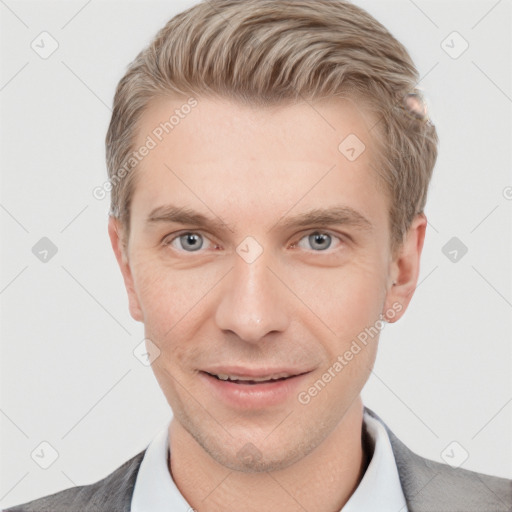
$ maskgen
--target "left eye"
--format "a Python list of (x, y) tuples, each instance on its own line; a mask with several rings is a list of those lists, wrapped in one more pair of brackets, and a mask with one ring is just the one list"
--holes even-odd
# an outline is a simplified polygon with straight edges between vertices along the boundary
[[(333, 236), (327, 233), (321, 232), (313, 232), (303, 237), (297, 244), (299, 247), (303, 248), (308, 249), (308, 247), (304, 247), (301, 243), (304, 239), (315, 251), (324, 251), (330, 247), (332, 243)], [(333, 238), (338, 238), (337, 236)]]

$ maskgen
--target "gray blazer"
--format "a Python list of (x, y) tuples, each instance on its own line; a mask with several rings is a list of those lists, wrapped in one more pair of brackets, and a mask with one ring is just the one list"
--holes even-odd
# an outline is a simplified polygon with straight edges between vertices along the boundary
[[(487, 475), (462, 469), (455, 469), (449, 466), (423, 458), (411, 451), (397, 438), (374, 412), (365, 407), (367, 412), (384, 424), (389, 436), (396, 461), (402, 487), (410, 512), (512, 512), (512, 480)], [(137, 475), (145, 450), (143, 450), (102, 480), (89, 485), (75, 487), (20, 505), (8, 509), (4, 512), (130, 512), (132, 496)]]

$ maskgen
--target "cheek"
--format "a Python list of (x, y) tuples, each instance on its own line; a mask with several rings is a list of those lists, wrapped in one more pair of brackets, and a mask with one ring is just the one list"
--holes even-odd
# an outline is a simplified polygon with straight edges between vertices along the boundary
[(288, 280), (290, 287), (303, 302), (306, 307), (301, 306), (295, 298), (298, 308), (303, 309), (306, 316), (336, 335), (338, 344), (343, 343), (355, 336), (368, 325), (373, 323), (379, 318), (385, 299), (385, 276), (383, 265), (375, 259), (361, 257), (351, 261), (347, 264), (336, 268), (307, 268), (293, 269), (288, 274)]
[(143, 314), (143, 320), (147, 336), (158, 345), (165, 346), (166, 350), (171, 350), (177, 358), (183, 346), (174, 340), (189, 339), (194, 336), (194, 326), (198, 320), (198, 316), (202, 315), (210, 293), (219, 279), (215, 272), (207, 272), (198, 270), (170, 268), (155, 259), (141, 255), (139, 259), (139, 264), (135, 266), (134, 277), (136, 291)]
[(192, 282), (187, 283), (187, 277), (191, 277), (186, 273), (164, 267), (158, 259), (141, 253), (135, 262), (133, 271), (135, 288), (144, 316), (144, 323), (150, 323), (166, 321), (170, 326), (182, 315), (182, 311), (188, 307), (189, 298), (194, 287)]

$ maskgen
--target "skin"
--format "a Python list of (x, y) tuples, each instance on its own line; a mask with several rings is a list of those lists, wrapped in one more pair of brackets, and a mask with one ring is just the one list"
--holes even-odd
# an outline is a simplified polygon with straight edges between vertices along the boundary
[[(226, 100), (198, 98), (198, 105), (140, 163), (132, 202), (129, 234), (115, 218), (109, 220), (109, 235), (125, 282), (132, 318), (144, 323), (146, 335), (161, 351), (151, 366), (174, 415), (169, 431), (172, 478), (190, 505), (199, 512), (243, 510), (312, 510), (330, 512), (341, 509), (358, 485), (367, 467), (361, 440), (363, 407), (360, 393), (371, 372), (377, 351), (378, 334), (306, 405), (298, 401), (296, 392), (275, 406), (245, 409), (222, 401), (201, 378), (199, 370), (221, 364), (273, 368), (283, 365), (310, 371), (296, 391), (308, 390), (350, 346), (360, 332), (394, 309), (394, 316), (387, 321), (396, 322), (405, 312), (417, 283), (426, 225), (425, 215), (417, 215), (397, 253), (390, 251), (389, 200), (370, 164), (375, 162), (375, 142), (367, 129), (376, 121), (347, 99), (255, 109)], [(353, 224), (284, 226), (285, 219), (312, 209), (335, 206), (350, 207), (364, 216), (372, 226), (365, 229)], [(167, 222), (146, 222), (153, 208), (169, 204), (191, 208), (230, 226), (230, 230)], [(152, 102), (140, 122), (137, 146), (186, 99), (160, 98)], [(337, 149), (341, 141), (352, 132), (364, 143), (367, 149), (352, 163)], [(250, 264), (235, 250), (250, 235), (264, 251)], [(188, 238), (177, 236), (192, 231), (201, 249), (193, 252)], [(238, 456), (248, 443), (258, 455), (249, 459)], [(309, 235), (320, 232), (328, 235), (316, 245)]]

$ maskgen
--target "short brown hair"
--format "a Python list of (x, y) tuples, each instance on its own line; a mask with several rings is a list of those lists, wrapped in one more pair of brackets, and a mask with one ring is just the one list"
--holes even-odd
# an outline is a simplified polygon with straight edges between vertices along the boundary
[(119, 83), (115, 95), (112, 116), (106, 139), (106, 157), (111, 188), (111, 215), (119, 219), (125, 228), (129, 229), (130, 206), (134, 185), (134, 173), (127, 170), (126, 164), (134, 150), (138, 122), (152, 99), (158, 96), (216, 96), (257, 106), (344, 96), (363, 98), (376, 114), (382, 158), (373, 165), (390, 195), (391, 247), (400, 244), (415, 215), (424, 209), (429, 184), (437, 155), (437, 134), (424, 109), (421, 94), (417, 87), (419, 75), (407, 51), (383, 26), (364, 10), (344, 0), (206, 0), (174, 16), (158, 33), (148, 47), (138, 54)]

